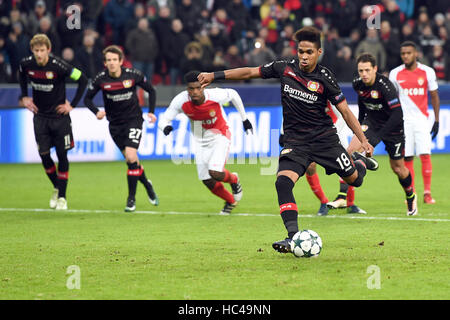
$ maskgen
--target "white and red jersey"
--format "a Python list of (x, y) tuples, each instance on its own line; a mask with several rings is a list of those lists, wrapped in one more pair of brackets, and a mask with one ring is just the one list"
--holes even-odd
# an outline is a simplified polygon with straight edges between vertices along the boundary
[(158, 122), (158, 127), (162, 130), (168, 125), (170, 125), (172, 120), (180, 113), (184, 113), (191, 121), (191, 129), (197, 141), (207, 142), (213, 139), (218, 134), (230, 138), (230, 134), (223, 105), (229, 102), (231, 102), (239, 112), (243, 121), (247, 119), (242, 101), (239, 95), (234, 89), (213, 88), (204, 90), (205, 100), (203, 104), (199, 105), (195, 105), (190, 98), (188, 92), (184, 91), (175, 96), (167, 109)]
[(398, 92), (403, 112), (403, 117), (405, 121), (420, 121), (428, 119), (428, 91), (433, 91), (438, 89), (435, 71), (431, 68), (418, 62), (417, 63), (417, 68), (412, 71), (407, 69), (404, 64), (397, 67), (390, 71), (389, 78), (396, 88)]

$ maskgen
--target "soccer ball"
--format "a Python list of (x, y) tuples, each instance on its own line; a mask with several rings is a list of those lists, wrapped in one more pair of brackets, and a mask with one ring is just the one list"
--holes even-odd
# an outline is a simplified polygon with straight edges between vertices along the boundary
[(291, 250), (293, 254), (297, 257), (314, 257), (319, 255), (322, 249), (322, 241), (319, 235), (315, 231), (309, 230), (303, 230), (296, 233), (293, 237), (291, 243)]

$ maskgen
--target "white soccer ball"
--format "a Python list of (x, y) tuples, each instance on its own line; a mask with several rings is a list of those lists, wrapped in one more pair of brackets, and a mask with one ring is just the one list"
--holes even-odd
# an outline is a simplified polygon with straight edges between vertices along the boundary
[(296, 233), (293, 237), (291, 243), (291, 250), (293, 254), (297, 257), (315, 257), (319, 255), (322, 249), (322, 240), (316, 232), (312, 230), (303, 230)]

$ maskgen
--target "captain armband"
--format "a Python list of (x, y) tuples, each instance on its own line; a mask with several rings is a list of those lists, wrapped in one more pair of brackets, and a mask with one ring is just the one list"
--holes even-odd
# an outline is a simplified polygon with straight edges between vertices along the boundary
[(81, 77), (82, 73), (79, 69), (75, 68), (73, 68), (71, 74), (70, 73), (70, 78), (75, 81), (79, 81), (77, 80)]

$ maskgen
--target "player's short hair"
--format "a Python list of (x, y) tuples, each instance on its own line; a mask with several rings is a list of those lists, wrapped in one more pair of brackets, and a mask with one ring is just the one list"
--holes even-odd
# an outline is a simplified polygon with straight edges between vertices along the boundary
[(401, 43), (400, 48), (405, 47), (412, 47), (416, 50), (417, 50), (417, 46), (415, 42), (408, 40), (409, 41), (405, 41)]
[(37, 34), (33, 36), (33, 37), (30, 41), (30, 47), (32, 50), (34, 46), (41, 46), (43, 45), (47, 47), (47, 49), (51, 49), (51, 42), (47, 35), (43, 34)]
[(375, 56), (370, 53), (365, 52), (365, 53), (360, 54), (357, 58), (357, 64), (359, 64), (361, 62), (365, 63), (366, 62), (370, 62), (372, 66), (373, 67), (377, 66), (377, 64)]
[(304, 41), (308, 41), (313, 43), (316, 45), (317, 49), (321, 48), (321, 32), (316, 28), (311, 26), (307, 26), (298, 30), (294, 35), (294, 39), (298, 42)]
[(119, 56), (119, 60), (123, 60), (124, 54), (122, 50), (119, 46), (115, 45), (111, 45), (107, 47), (102, 51), (104, 60), (106, 59), (106, 54), (109, 53), (113, 53), (118, 55)]
[(202, 72), (194, 70), (188, 72), (184, 75), (184, 79), (186, 83), (193, 82), (198, 82), (198, 75)]

